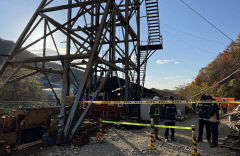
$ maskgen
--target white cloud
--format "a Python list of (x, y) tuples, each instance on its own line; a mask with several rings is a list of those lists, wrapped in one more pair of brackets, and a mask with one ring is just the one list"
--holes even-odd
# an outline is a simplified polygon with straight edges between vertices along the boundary
[(168, 63), (179, 64), (180, 62), (179, 61), (164, 59), (166, 60), (160, 60), (160, 59), (155, 62), (158, 64), (167, 64)]
[(159, 64), (165, 64), (171, 62), (171, 60), (157, 60), (156, 63)]

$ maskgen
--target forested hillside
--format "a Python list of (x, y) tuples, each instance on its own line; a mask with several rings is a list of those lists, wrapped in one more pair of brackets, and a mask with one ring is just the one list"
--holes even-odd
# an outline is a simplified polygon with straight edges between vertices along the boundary
[[(186, 97), (190, 97), (204, 90), (207, 90), (203, 93), (208, 94), (213, 96), (228, 97), (235, 97), (236, 99), (240, 99), (240, 33), (235, 43), (232, 43), (222, 52), (210, 63), (207, 66), (200, 69), (199, 73), (196, 77), (194, 81), (190, 83), (185, 86), (180, 86), (176, 88), (176, 93), (177, 93)], [(200, 95), (199, 95), (194, 98), (199, 98)], [(212, 87), (209, 89), (207, 88)]]
[[(12, 101), (33, 100), (46, 100), (46, 96), (42, 91), (43, 85), (39, 82), (40, 76), (43, 80), (44, 79), (46, 78), (42, 75), (38, 74), (31, 77), (26, 78), (20, 81), (12, 83), (0, 89), (0, 101)], [(9, 54), (10, 50), (12, 49), (15, 44), (14, 42), (6, 40), (4, 40), (0, 38), (0, 63), (1, 63), (4, 57)], [(22, 53), (16, 56), (18, 58), (35, 57), (38, 56), (28, 51), (23, 51)], [(52, 62), (47, 62), (45, 66), (53, 69), (62, 70), (62, 66), (59, 64)], [(59, 75), (49, 74), (49, 78), (51, 82), (60, 83), (61, 85), (61, 78)], [(0, 79), (1, 82), (3, 82), (7, 75), (10, 75), (14, 69), (10, 67), (8, 67), (8, 68), (4, 74)], [(32, 72), (31, 70), (23, 69), (21, 69), (14, 77), (20, 76)], [(76, 69), (72, 69), (73, 72), (76, 76), (78, 80), (80, 80), (82, 75), (82, 71)]]

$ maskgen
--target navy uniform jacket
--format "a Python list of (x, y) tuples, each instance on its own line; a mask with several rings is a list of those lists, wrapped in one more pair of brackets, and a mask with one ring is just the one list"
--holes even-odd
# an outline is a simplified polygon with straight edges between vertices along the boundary
[(199, 112), (199, 118), (206, 119), (210, 118), (209, 117), (209, 112), (210, 104), (208, 103), (200, 103), (197, 105), (197, 109)]
[(162, 114), (163, 120), (169, 120), (170, 122), (176, 120), (176, 113), (177, 115), (176, 105), (174, 104), (164, 104), (162, 107)]

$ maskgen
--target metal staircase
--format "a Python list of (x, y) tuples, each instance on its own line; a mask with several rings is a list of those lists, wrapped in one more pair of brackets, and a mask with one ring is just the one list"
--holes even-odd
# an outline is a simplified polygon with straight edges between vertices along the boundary
[(148, 27), (148, 43), (149, 44), (140, 46), (140, 50), (156, 50), (161, 49), (163, 48), (162, 43), (162, 36), (160, 32), (160, 26), (159, 13), (158, 0), (145, 0), (146, 12), (147, 21)]
[[(143, 45), (142, 45), (139, 47), (140, 51), (139, 50), (140, 54), (140, 84), (143, 88), (144, 86), (146, 71), (146, 67), (148, 58), (157, 50), (159, 50), (163, 48), (162, 43), (162, 36), (160, 32), (160, 26), (159, 13), (158, 0), (145, 0), (146, 12), (147, 21), (148, 29), (148, 39), (147, 44)], [(136, 83), (137, 78), (137, 74), (134, 78), (134, 79)]]

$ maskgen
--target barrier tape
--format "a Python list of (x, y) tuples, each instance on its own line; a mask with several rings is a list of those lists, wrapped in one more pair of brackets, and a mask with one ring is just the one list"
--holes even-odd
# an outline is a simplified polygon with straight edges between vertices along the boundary
[(117, 104), (184, 104), (205, 103), (232, 103), (239, 104), (240, 102), (240, 101), (187, 101), (181, 100), (167, 101), (162, 100), (158, 101), (81, 101), (85, 103), (102, 104), (108, 104), (112, 105)]
[[(111, 121), (102, 120), (102, 123), (110, 123), (111, 124), (122, 125), (120, 124), (125, 125), (140, 126), (146, 126), (144, 127), (151, 126), (151, 124), (136, 123), (123, 122), (119, 122)], [(193, 128), (191, 127), (176, 126), (172, 126), (160, 125), (154, 125), (154, 127), (167, 128), (182, 129), (187, 129), (191, 130)]]

